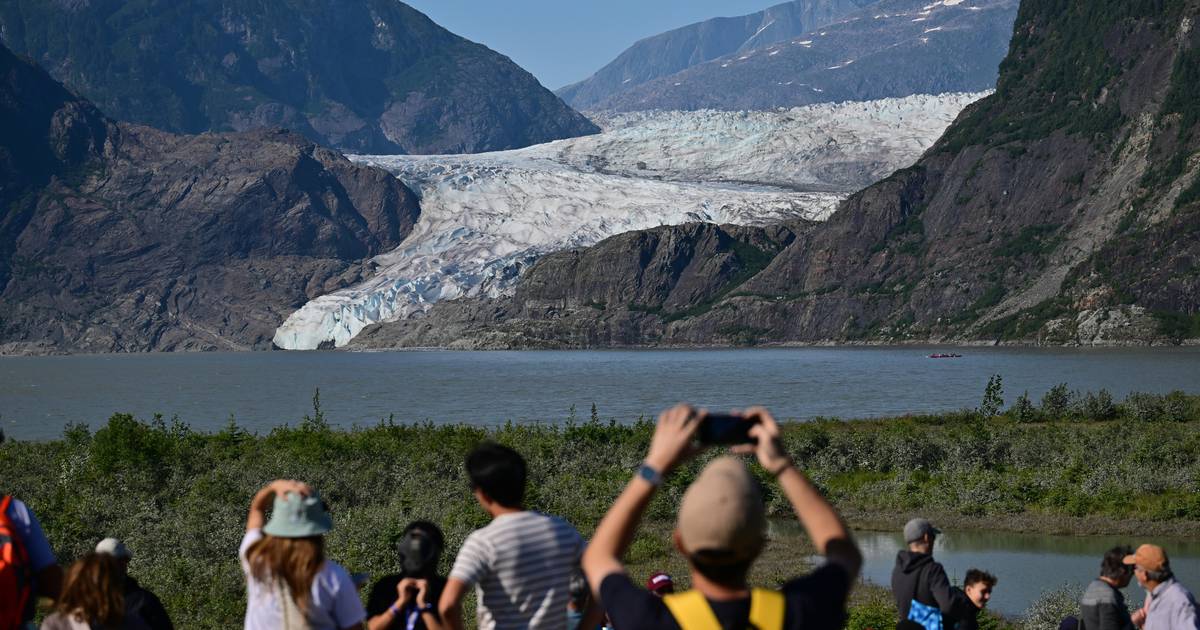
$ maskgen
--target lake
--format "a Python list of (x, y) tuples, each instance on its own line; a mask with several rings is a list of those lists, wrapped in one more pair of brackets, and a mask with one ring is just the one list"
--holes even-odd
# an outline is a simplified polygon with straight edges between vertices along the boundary
[[(561, 422), (574, 406), (578, 419), (587, 419), (594, 403), (601, 418), (628, 421), (653, 414), (680, 400), (724, 410), (762, 403), (782, 418), (809, 419), (817, 416), (855, 418), (951, 410), (977, 406), (990, 374), (1003, 376), (1006, 404), (1026, 390), (1036, 400), (1053, 385), (1064, 382), (1081, 391), (1108, 388), (1118, 400), (1130, 391), (1165, 392), (1176, 389), (1200, 393), (1200, 348), (1118, 349), (933, 348), (929, 347), (840, 348), (835, 347), (762, 349), (463, 352), (288, 352), (92, 355), (45, 357), (0, 357), (0, 426), (14, 439), (56, 438), (67, 423), (85, 423), (98, 428), (113, 412), (129, 412), (146, 419), (157, 413), (178, 417), (196, 429), (219, 430), (232, 416), (241, 427), (260, 432), (284, 423), (295, 424), (312, 409), (311, 398), (317, 388), (326, 418), (336, 426), (373, 424), (394, 414), (395, 420), (443, 423)], [(928, 354), (951, 351), (963, 354), (962, 358), (930, 359)]]
[[(952, 583), (960, 584), (968, 568), (978, 568), (994, 574), (999, 579), (988, 607), (1004, 615), (1015, 616), (1024, 612), (1042, 593), (1069, 584), (1081, 593), (1086, 584), (1097, 577), (1104, 552), (1115, 545), (1136, 546), (1147, 541), (1159, 544), (1166, 549), (1172, 568), (1179, 580), (1195, 592), (1200, 586), (1200, 542), (1193, 540), (1152, 539), (1147, 540), (1100, 536), (1059, 536), (994, 532), (946, 532), (935, 541), (934, 557), (943, 564)], [(857, 532), (856, 536), (864, 554), (863, 579), (888, 587), (897, 551), (903, 544), (901, 533)], [(1145, 593), (1134, 580), (1124, 591), (1128, 604), (1141, 605)]]

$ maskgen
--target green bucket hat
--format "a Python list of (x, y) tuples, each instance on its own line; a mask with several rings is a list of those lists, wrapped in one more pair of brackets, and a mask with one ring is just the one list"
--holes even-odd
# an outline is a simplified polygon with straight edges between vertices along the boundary
[(309, 497), (288, 491), (285, 496), (276, 496), (273, 510), (270, 520), (263, 529), (264, 534), (285, 538), (301, 538), (325, 534), (332, 529), (332, 519), (319, 495), (314, 491)]

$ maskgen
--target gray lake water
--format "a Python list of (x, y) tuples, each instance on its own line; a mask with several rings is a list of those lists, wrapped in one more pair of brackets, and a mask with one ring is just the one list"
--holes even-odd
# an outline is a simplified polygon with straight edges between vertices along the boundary
[[(977, 568), (990, 572), (999, 579), (988, 607), (1007, 616), (1021, 615), (1042, 593), (1068, 585), (1080, 593), (1085, 585), (1099, 575), (1100, 562), (1105, 551), (1118, 544), (1136, 546), (1141, 543), (1150, 542), (1162, 545), (1167, 552), (1177, 578), (1196, 593), (1200, 588), (1200, 542), (1193, 540), (1154, 539), (1134, 540), (1129, 537), (1080, 536), (1057, 536), (992, 532), (947, 532), (935, 542), (934, 558), (943, 564), (952, 582), (959, 585), (968, 568)], [(858, 532), (856, 536), (865, 556), (863, 579), (888, 587), (896, 555), (903, 542), (900, 533)], [(1140, 606), (1145, 594), (1134, 580), (1124, 591), (1128, 603)]]
[(1130, 391), (1166, 392), (1175, 389), (1200, 393), (1200, 348), (1107, 350), (959, 348), (962, 358), (930, 359), (927, 355), (947, 348), (797, 348), (775, 349), (499, 352), (288, 352), (0, 357), (0, 426), (14, 439), (56, 438), (68, 422), (100, 426), (113, 412), (128, 412), (147, 419), (156, 413), (178, 417), (196, 429), (217, 430), (233, 417), (240, 426), (260, 432), (284, 423), (297, 423), (311, 408), (312, 393), (318, 388), (327, 420), (338, 426), (373, 424), (390, 415), (403, 422), (496, 424), (506, 421), (561, 422), (574, 405), (579, 419), (586, 419), (594, 402), (601, 418), (625, 421), (652, 415), (680, 400), (720, 410), (764, 403), (780, 417), (806, 419), (818, 416), (852, 418), (950, 410), (977, 405), (990, 374), (1002, 375), (1008, 404), (1026, 389), (1035, 400), (1056, 383), (1064, 382), (1079, 390), (1109, 389), (1118, 400)]

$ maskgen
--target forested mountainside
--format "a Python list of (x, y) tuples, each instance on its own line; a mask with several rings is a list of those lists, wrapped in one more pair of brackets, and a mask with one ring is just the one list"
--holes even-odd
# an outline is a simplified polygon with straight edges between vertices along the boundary
[[(590, 270), (607, 268), (601, 262), (582, 268), (559, 257), (540, 260), (512, 297), (474, 305), (438, 304), (424, 320), (387, 324), (362, 341), (387, 333), (387, 345), (474, 345), (491, 347), (545, 345), (704, 344), (947, 340), (1104, 344), (1164, 342), (1200, 337), (1200, 57), (1200, 0), (1024, 0), (995, 94), (970, 106), (919, 162), (850, 197), (827, 222), (795, 231), (795, 239), (777, 253), (761, 248), (766, 264), (742, 282), (686, 303), (668, 302), (664, 293), (639, 302), (611, 300)], [(679, 272), (678, 265), (652, 264), (654, 257), (642, 257), (635, 281), (650, 287)], [(603, 243), (572, 255), (588, 257), (612, 250), (614, 266), (623, 251)], [(665, 228), (686, 248), (696, 238), (683, 228)], [(616, 322), (636, 321), (637, 335), (614, 334)], [(536, 292), (522, 290), (530, 278), (547, 279)]]
[(608, 91), (599, 99), (576, 105), (594, 111), (682, 110), (712, 109), (729, 110), (763, 110), (828, 102), (861, 101), (922, 94), (992, 90), (997, 80), (997, 67), (1007, 51), (1019, 0), (879, 0), (799, 35), (771, 43), (759, 44), (661, 77)]
[(668, 31), (636, 42), (589, 78), (556, 91), (566, 102), (579, 109), (593, 109), (614, 96), (657, 78), (671, 75), (686, 69), (715, 59), (796, 38), (811, 30), (829, 25), (843, 16), (876, 0), (794, 0), (743, 16), (714, 18)]
[(84, 1), (6, 0), (0, 3), (0, 40), (13, 51), (33, 58), (54, 77), (98, 105), (108, 116), (173, 132), (240, 131), (269, 127), (289, 128), (322, 145), (359, 153), (465, 153), (513, 148), (596, 132), (597, 128), (506, 57), (445, 30), (418, 11), (396, 0), (268, 0), (252, 3), (223, 0), (96, 0)]
[(396, 246), (409, 232), (420, 211), (414, 195), (386, 171), (358, 165), (291, 132), (279, 130), (227, 134), (177, 135), (109, 120), (96, 107), (67, 90), (32, 63), (0, 46), (0, 353), (22, 353), (269, 348), (274, 330), (291, 311), (312, 297), (360, 279), (363, 259)]

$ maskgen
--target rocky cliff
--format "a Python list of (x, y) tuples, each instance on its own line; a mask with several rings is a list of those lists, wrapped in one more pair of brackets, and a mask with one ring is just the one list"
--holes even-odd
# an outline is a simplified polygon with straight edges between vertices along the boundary
[(688, 68), (726, 56), (792, 39), (812, 30), (833, 23), (843, 16), (876, 0), (793, 0), (749, 15), (716, 18), (675, 29), (638, 41), (589, 78), (556, 91), (566, 102), (579, 109), (597, 109), (608, 99), (655, 79), (675, 74)]
[(174, 132), (239, 131), (269, 127), (289, 128), (318, 143), (357, 153), (462, 153), (514, 148), (598, 131), (593, 124), (567, 106), (510, 59), (446, 31), (419, 12), (395, 0), (270, 0), (248, 3), (231, 0), (48, 2), (44, 0), (7, 0), (0, 4), (0, 41), (18, 53), (30, 56), (55, 77), (115, 118)]
[(419, 211), (414, 195), (386, 171), (357, 165), (288, 131), (182, 136), (109, 120), (92, 104), (74, 95), (31, 63), (0, 47), (0, 352), (130, 351), (267, 348), (274, 330), (290, 312), (309, 299), (359, 279), (365, 271), (359, 261), (397, 245), (411, 229)]
[[(951, 340), (1086, 344), (1164, 342), (1200, 337), (1200, 45), (1199, 0), (1027, 0), (1022, 4), (995, 94), (970, 106), (919, 162), (852, 196), (827, 222), (800, 233), (758, 273), (720, 295), (647, 312), (630, 303), (607, 301), (602, 314), (587, 305), (603, 296), (567, 289), (592, 283), (559, 281), (556, 308), (538, 310), (551, 296), (517, 291), (517, 297), (467, 309), (462, 306), (436, 306), (427, 319), (434, 330), (454, 331), (438, 343), (497, 345), (496, 330), (540, 331), (539, 344), (586, 345), (580, 340), (598, 339), (601, 343), (680, 344)], [(638, 336), (619, 339), (601, 334), (621, 308), (653, 318)], [(529, 277), (574, 277), (577, 268), (546, 258)], [(661, 274), (661, 268), (641, 264), (642, 274)], [(440, 338), (427, 330), (417, 343)]]

